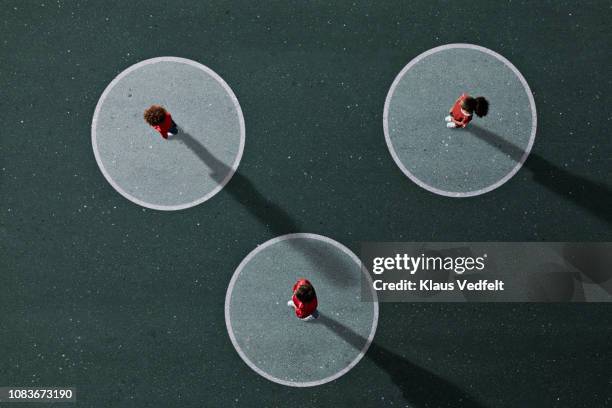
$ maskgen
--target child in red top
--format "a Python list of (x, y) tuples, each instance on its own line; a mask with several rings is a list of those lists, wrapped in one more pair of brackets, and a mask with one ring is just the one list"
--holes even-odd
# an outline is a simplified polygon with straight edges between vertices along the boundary
[(447, 128), (465, 128), (472, 119), (474, 112), (477, 116), (482, 117), (488, 113), (488, 101), (483, 97), (474, 98), (464, 93), (457, 100), (450, 110), (450, 115), (445, 118), (447, 124)]
[(144, 113), (144, 118), (147, 123), (152, 127), (159, 132), (164, 139), (168, 139), (168, 135), (173, 136), (178, 133), (178, 129), (176, 124), (173, 120), (170, 113), (165, 110), (162, 106), (158, 105), (151, 105)]
[(292, 300), (288, 301), (287, 305), (294, 308), (297, 317), (304, 320), (309, 320), (316, 319), (318, 316), (317, 308), (318, 304), (315, 290), (311, 283), (305, 279), (300, 279), (293, 285), (293, 293)]

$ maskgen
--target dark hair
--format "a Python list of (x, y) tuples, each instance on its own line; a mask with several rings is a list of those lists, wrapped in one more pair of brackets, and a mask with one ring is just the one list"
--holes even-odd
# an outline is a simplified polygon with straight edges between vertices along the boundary
[(164, 120), (167, 112), (161, 105), (153, 105), (144, 111), (144, 118), (147, 123), (153, 126), (161, 124)]
[(304, 302), (308, 302), (315, 298), (316, 294), (314, 289), (312, 285), (307, 284), (303, 284), (296, 289), (295, 295), (300, 301)]
[(489, 104), (485, 98), (481, 96), (476, 98), (470, 97), (465, 98), (461, 104), (461, 108), (471, 113), (475, 113), (477, 116), (481, 117), (486, 116), (488, 112)]

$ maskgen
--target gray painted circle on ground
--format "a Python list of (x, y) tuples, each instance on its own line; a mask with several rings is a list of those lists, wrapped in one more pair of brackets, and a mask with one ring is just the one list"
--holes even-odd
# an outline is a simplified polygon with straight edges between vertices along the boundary
[[(236, 96), (224, 80), (209, 68), (195, 61), (176, 57), (160, 57), (139, 62), (120, 73), (106, 88), (98, 101), (92, 121), (92, 145), (97, 163), (108, 182), (124, 197), (141, 206), (159, 210), (178, 210), (191, 207), (206, 201), (220, 191), (237, 169), (244, 150), (245, 138), (244, 118)], [(166, 140), (143, 120), (143, 111), (152, 104), (161, 104), (170, 112), (180, 131), (177, 135)]]
[[(386, 141), (392, 157), (403, 173), (420, 186), (436, 194), (453, 197), (465, 197), (483, 194), (500, 186), (516, 174), (528, 156), (534, 142), (537, 128), (537, 116), (534, 98), (527, 82), (515, 66), (502, 56), (486, 48), (470, 44), (448, 44), (431, 49), (414, 58), (396, 77), (388, 93), (384, 106), (383, 125)], [(483, 118), (474, 117), (471, 123), (464, 129), (447, 129), (444, 118), (458, 97), (464, 92), (474, 96), (485, 96), (490, 102), (489, 114)]]
[[(297, 233), (274, 238), (257, 247), (241, 262), (230, 281), (225, 300), (225, 317), (227, 329), (232, 343), (240, 356), (250, 368), (268, 380), (288, 386), (301, 387), (317, 386), (339, 378), (356, 365), (365, 354), (375, 335), (378, 319), (378, 302), (376, 293), (373, 289), (362, 298), (361, 279), (367, 279), (371, 288), (371, 279), (358, 257), (343, 245), (329, 238), (317, 234)], [(292, 309), (285, 304), (291, 299), (291, 288), (298, 278), (308, 278), (316, 289), (320, 318), (309, 322), (299, 320)], [(341, 321), (356, 334), (363, 344), (349, 344), (321, 323), (325, 315)]]

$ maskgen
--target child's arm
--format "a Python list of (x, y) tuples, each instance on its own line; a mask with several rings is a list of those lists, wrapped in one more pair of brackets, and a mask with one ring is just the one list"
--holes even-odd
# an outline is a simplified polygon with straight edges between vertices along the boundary
[(303, 308), (297, 307), (295, 307), (295, 312), (297, 317), (302, 318), (304, 317), (304, 313)]
[(465, 125), (463, 121), (460, 121), (456, 120), (451, 114), (451, 119), (453, 123), (459, 127), (465, 127)]
[(461, 102), (464, 97), (463, 93), (455, 102), (451, 107), (449, 111), (449, 113), (453, 113), (452, 112), (455, 107), (456, 106), (461, 103)]
[(164, 139), (168, 139), (168, 137), (167, 133), (164, 133), (159, 125), (155, 125), (157, 126), (150, 126), (159, 133)]
[(453, 120), (456, 124), (458, 127), (465, 128), (469, 122), (470, 121), (470, 117), (463, 117), (465, 118), (461, 121), (454, 121), (454, 118)]
[(168, 137), (167, 133), (164, 133), (161, 129), (157, 129), (157, 130), (164, 139), (168, 139)]

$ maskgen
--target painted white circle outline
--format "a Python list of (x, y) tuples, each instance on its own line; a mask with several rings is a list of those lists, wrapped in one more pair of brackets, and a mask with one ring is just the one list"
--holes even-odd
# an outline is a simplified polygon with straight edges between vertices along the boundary
[[(376, 332), (378, 322), (379, 310), (377, 293), (373, 289), (371, 277), (366, 271), (360, 259), (349, 249), (340, 243), (330, 238), (321, 235), (309, 233), (292, 233), (273, 238), (258, 246), (245, 257), (234, 273), (229, 284), (226, 294), (225, 303), (225, 320), (228, 333), (232, 343), (239, 355), (246, 364), (257, 373), (263, 377), (273, 382), (287, 386), (298, 387), (311, 387), (321, 385), (339, 378), (356, 366), (366, 353), (372, 342)], [(371, 302), (374, 308), (372, 325), (370, 333), (364, 346), (359, 353), (348, 366), (330, 376), (320, 380), (304, 382), (298, 382), (282, 380), (271, 375), (262, 370), (258, 367), (250, 360), (239, 346), (231, 325), (230, 309), (231, 297), (234, 286), (240, 274), (249, 261), (254, 258), (257, 254), (266, 248), (279, 242), (299, 238), (315, 239), (330, 244), (339, 249), (351, 257), (360, 267), (361, 273), (369, 282), (373, 298)]]
[[(393, 159), (402, 172), (416, 184), (425, 189), (436, 194), (451, 197), (468, 197), (480, 195), (496, 189), (505, 183), (518, 172), (529, 155), (535, 140), (537, 128), (537, 113), (534, 98), (530, 88), (525, 79), (515, 66), (511, 62), (501, 55), (487, 48), (473, 44), (459, 43), (447, 44), (433, 48), (419, 55), (410, 61), (400, 72), (396, 77), (392, 84), (385, 101), (383, 116), (383, 126), (386, 142)], [(436, 188), (429, 185), (418, 178), (407, 169), (399, 158), (392, 144), (389, 131), (388, 118), (391, 99), (404, 74), (420, 61), (428, 56), (441, 51), (456, 48), (464, 48), (471, 49), (483, 52), (494, 57), (506, 65), (517, 77), (521, 83), (528, 97), (530, 105), (532, 124), (530, 138), (526, 149), (522, 157), (513, 169), (498, 181), (485, 188), (466, 192), (452, 192)]]
[[(189, 59), (177, 57), (166, 56), (144, 60), (129, 67), (116, 76), (104, 90), (96, 106), (91, 125), (92, 145), (96, 161), (101, 171), (106, 179), (116, 191), (129, 200), (141, 206), (155, 210), (172, 211), (190, 208), (206, 201), (222, 190), (232, 177), (237, 169), (241, 160), (243, 154), (245, 142), (245, 124), (243, 114), (237, 98), (229, 86), (216, 72), (204, 65)], [(101, 107), (109, 93), (118, 82), (130, 73), (144, 66), (160, 62), (175, 62), (187, 64), (203, 71), (220, 84), (230, 97), (235, 107), (238, 114), (240, 129), (240, 141), (239, 150), (230, 172), (220, 184), (202, 197), (189, 203), (174, 205), (160, 205), (148, 203), (133, 196), (122, 189), (112, 178), (104, 166), (97, 147), (96, 138), (96, 128)]]

